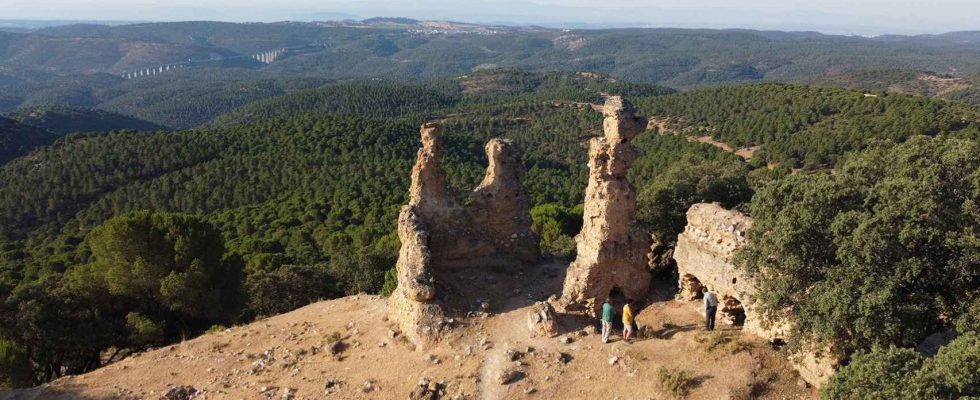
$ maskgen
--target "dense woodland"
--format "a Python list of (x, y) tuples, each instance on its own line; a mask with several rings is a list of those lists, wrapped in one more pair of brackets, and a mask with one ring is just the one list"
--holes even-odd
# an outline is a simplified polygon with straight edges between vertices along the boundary
[(699, 136), (706, 135), (737, 148), (763, 144), (762, 151), (755, 154), (756, 162), (780, 163), (793, 168), (814, 168), (833, 165), (842, 154), (865, 147), (873, 139), (888, 139), (901, 142), (915, 135), (951, 135), (968, 138), (976, 138), (980, 128), (980, 113), (976, 107), (917, 96), (883, 93), (869, 94), (848, 90), (775, 84), (719, 87), (682, 93), (639, 101), (642, 110), (651, 115), (661, 116), (671, 121), (676, 128), (686, 134)]
[[(898, 398), (952, 398), (979, 394), (977, 330), (980, 269), (977, 265), (978, 187), (977, 138), (980, 109), (961, 103), (905, 95), (777, 84), (743, 85), (678, 92), (661, 86), (617, 81), (598, 74), (531, 73), (507, 69), (414, 83), (379, 81), (281, 83), (289, 88), (267, 98), (216, 107), (213, 115), (192, 118), (195, 129), (164, 131), (159, 125), (101, 111), (49, 108), (19, 111), (0, 121), (8, 161), (0, 167), (0, 378), (6, 386), (34, 385), (63, 375), (87, 371), (131, 353), (224, 326), (290, 310), (316, 300), (364, 292), (389, 293), (399, 243), (393, 229), (419, 143), (418, 125), (433, 120), (444, 123), (447, 140), (445, 164), (454, 188), (470, 191), (482, 178), (487, 161), (482, 145), (491, 137), (512, 138), (524, 148), (525, 182), (532, 199), (533, 229), (541, 235), (543, 252), (562, 259), (574, 256), (574, 235), (580, 230), (588, 139), (601, 132), (601, 116), (590, 108), (606, 93), (627, 95), (646, 114), (669, 122), (666, 133), (651, 129), (634, 141), (641, 154), (629, 176), (638, 189), (638, 221), (668, 247), (685, 225), (684, 212), (695, 202), (715, 201), (751, 214), (756, 220), (752, 245), (739, 255), (750, 272), (766, 277), (761, 299), (772, 317), (789, 310), (803, 318), (789, 347), (829, 344), (847, 365), (823, 393), (829, 398), (861, 398), (873, 376), (876, 390), (900, 393), (912, 383), (917, 394)], [(920, 357), (913, 347), (927, 335), (956, 327), (963, 335), (934, 358)], [(734, 147), (761, 146), (751, 160), (690, 139), (705, 134)]]

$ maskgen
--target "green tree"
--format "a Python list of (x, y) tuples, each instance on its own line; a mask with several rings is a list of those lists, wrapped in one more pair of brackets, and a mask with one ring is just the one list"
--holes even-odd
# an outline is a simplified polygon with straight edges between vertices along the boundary
[(270, 271), (258, 271), (248, 274), (245, 283), (245, 290), (248, 295), (248, 308), (251, 313), (264, 316), (287, 312), (320, 299), (337, 297), (336, 282), (323, 265), (305, 266), (300, 266), (286, 265)]
[(34, 384), (34, 373), (29, 358), (29, 354), (27, 350), (12, 340), (0, 340), (0, 387), (9, 389), (12, 388), (27, 387)]
[(571, 208), (555, 203), (548, 203), (533, 207), (530, 211), (532, 222), (531, 230), (540, 236), (540, 247), (545, 252), (561, 258), (572, 258), (575, 253), (575, 243), (573, 238), (581, 230), (584, 207), (580, 205)]
[(821, 392), (823, 398), (832, 400), (883, 398), (901, 400), (965, 399), (980, 396), (980, 337), (974, 331), (955, 339), (945, 346), (931, 359), (925, 358), (913, 349), (893, 347), (883, 348), (875, 347), (869, 353), (861, 352), (855, 355), (849, 364), (836, 373)]
[(796, 316), (796, 339), (813, 339), (833, 346), (838, 355), (845, 358), (856, 351), (888, 346), (913, 347), (930, 333), (950, 328), (951, 321), (964, 313), (980, 289), (980, 235), (980, 146), (971, 140), (917, 137), (901, 144), (882, 142), (863, 152), (848, 156), (835, 171), (792, 175), (759, 189), (750, 207), (755, 220), (748, 244), (737, 253), (750, 273), (760, 276), (760, 291), (756, 299), (769, 318), (789, 312)]
[(230, 321), (236, 316), (242, 301), (241, 283), (242, 277), (240, 261), (233, 257), (226, 258), (224, 242), (220, 234), (211, 224), (191, 215), (143, 211), (111, 219), (93, 231), (85, 240), (91, 251), (91, 263), (68, 272), (82, 278), (73, 281), (81, 283), (92, 279), (94, 285), (103, 284), (109, 295), (132, 299), (138, 305), (137, 309), (154, 319), (161, 319), (177, 324), (177, 329), (193, 331), (221, 322)]
[(724, 206), (730, 208), (749, 201), (753, 194), (746, 177), (748, 170), (747, 165), (739, 161), (727, 160), (706, 160), (698, 156), (687, 155), (672, 164), (664, 171), (645, 184), (639, 191), (637, 202), (638, 220), (667, 243), (673, 243), (678, 235), (685, 227), (687, 210), (694, 204), (704, 202), (719, 202)]

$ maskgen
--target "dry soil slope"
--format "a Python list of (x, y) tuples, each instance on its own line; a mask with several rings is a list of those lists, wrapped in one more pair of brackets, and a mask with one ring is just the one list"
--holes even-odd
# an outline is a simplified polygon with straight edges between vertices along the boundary
[[(726, 399), (733, 390), (745, 390), (755, 382), (765, 382), (765, 399), (815, 398), (814, 389), (800, 387), (796, 375), (776, 351), (736, 330), (726, 332), (750, 346), (734, 354), (726, 345), (709, 352), (698, 340), (696, 304), (671, 300), (650, 304), (639, 314), (639, 323), (659, 329), (656, 337), (629, 344), (618, 341), (603, 346), (597, 336), (566, 320), (563, 325), (575, 325), (560, 338), (530, 338), (526, 326), (526, 308), (515, 308), (492, 316), (469, 318), (455, 336), (429, 351), (417, 351), (393, 332), (385, 319), (385, 299), (374, 296), (361, 295), (316, 303), (282, 315), (206, 335), (168, 347), (145, 352), (84, 375), (63, 378), (42, 387), (0, 395), (5, 399), (159, 398), (173, 386), (191, 386), (206, 393), (208, 398), (256, 399), (273, 398), (312, 399), (326, 398), (369, 399), (407, 398), (422, 377), (447, 383), (447, 398), (489, 399), (510, 398), (572, 399), (585, 398), (655, 399), (669, 398), (656, 378), (657, 367), (666, 366), (692, 371), (696, 382), (688, 397), (696, 399)], [(520, 380), (504, 385), (496, 381), (500, 371), (517, 365), (526, 373)], [(329, 343), (339, 335), (346, 347), (335, 357)], [(531, 303), (516, 293), (510, 303)]]

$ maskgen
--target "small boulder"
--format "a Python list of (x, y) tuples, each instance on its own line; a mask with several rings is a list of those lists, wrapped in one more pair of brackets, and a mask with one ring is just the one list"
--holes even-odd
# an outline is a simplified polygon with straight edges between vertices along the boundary
[(556, 313), (553, 307), (548, 302), (537, 302), (528, 310), (528, 326), (531, 337), (543, 336), (544, 337), (553, 337), (558, 335), (560, 331)]
[(438, 382), (432, 381), (426, 378), (422, 378), (414, 389), (410, 392), (409, 396), (410, 400), (437, 400), (444, 397), (446, 393), (446, 386), (444, 382)]
[(163, 394), (162, 399), (165, 400), (190, 400), (202, 395), (204, 394), (195, 388), (191, 386), (172, 386)]
[(515, 382), (523, 378), (525, 375), (524, 371), (515, 365), (504, 369), (496, 376), (496, 380), (498, 384), (503, 385), (507, 385)]

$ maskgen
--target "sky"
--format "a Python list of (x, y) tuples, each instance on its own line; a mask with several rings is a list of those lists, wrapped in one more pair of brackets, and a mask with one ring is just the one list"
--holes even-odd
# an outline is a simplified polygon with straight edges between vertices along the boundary
[(384, 16), (485, 23), (534, 24), (557, 27), (628, 27), (741, 28), (802, 31), (807, 30), (827, 33), (865, 35), (938, 33), (966, 30), (980, 30), (980, 0), (705, 0), (399, 0), (166, 0), (0, 0), (0, 19), (167, 21), (188, 20), (205, 20), (267, 22), (287, 20), (303, 21)]

